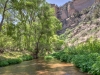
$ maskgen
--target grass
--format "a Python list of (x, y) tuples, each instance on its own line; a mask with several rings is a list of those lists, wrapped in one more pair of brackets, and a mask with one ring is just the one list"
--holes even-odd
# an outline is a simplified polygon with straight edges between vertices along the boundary
[(14, 64), (18, 64), (24, 61), (32, 60), (34, 58), (32, 56), (28, 54), (24, 54), (20, 52), (6, 52), (0, 55), (0, 67), (2, 67)]

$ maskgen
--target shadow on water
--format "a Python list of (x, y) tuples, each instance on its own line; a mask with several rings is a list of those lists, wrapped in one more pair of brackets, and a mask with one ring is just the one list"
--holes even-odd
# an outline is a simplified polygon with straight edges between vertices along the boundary
[(78, 69), (73, 66), (73, 64), (66, 63), (68, 64), (60, 62), (56, 60), (49, 62), (48, 62), (41, 60), (33, 60), (31, 61), (27, 61), (20, 64), (8, 66), (6, 67), (1, 67), (0, 70), (0, 75), (89, 75), (84, 73), (83, 73), (78, 70)]

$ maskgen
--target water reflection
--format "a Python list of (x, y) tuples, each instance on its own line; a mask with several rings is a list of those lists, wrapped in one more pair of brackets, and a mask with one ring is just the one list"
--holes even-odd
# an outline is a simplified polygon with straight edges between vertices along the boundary
[(56, 60), (49, 62), (48, 62), (41, 60), (33, 60), (31, 61), (27, 61), (20, 64), (8, 66), (6, 67), (1, 67), (0, 70), (0, 75), (89, 75), (84, 73), (79, 72), (79, 70), (74, 67), (73, 64), (68, 64), (62, 63)]

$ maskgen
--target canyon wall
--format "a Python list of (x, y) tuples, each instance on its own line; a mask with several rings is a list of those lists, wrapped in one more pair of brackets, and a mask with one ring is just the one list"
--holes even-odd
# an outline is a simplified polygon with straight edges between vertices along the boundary
[[(52, 4), (50, 5), (55, 8), (55, 12), (56, 18), (58, 15), (58, 19), (62, 20), (67, 18), (71, 15), (77, 11), (80, 11), (90, 6), (96, 2), (100, 2), (100, 0), (74, 0), (70, 1), (66, 3), (60, 7), (56, 6), (58, 5)], [(60, 14), (60, 18), (59, 16)]]
[(87, 8), (91, 6), (95, 3), (96, 3), (100, 2), (100, 0), (74, 0), (70, 1), (59, 7), (57, 5), (53, 4), (51, 4), (52, 8), (53, 6), (55, 10), (55, 15), (62, 23), (62, 30), (61, 30), (57, 33), (61, 32), (62, 34), (66, 29), (67, 27), (73, 24), (70, 17), (73, 16), (74, 13), (82, 11), (82, 10)]

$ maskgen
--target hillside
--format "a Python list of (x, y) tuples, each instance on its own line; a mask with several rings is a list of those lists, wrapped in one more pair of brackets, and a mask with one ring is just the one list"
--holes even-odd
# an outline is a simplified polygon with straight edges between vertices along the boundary
[(99, 5), (100, 1), (100, 0), (73, 0), (71, 1), (70, 1), (66, 3), (60, 7), (56, 6), (58, 5), (52, 4), (51, 6), (55, 8), (55, 15), (62, 23), (62, 29), (57, 32), (60, 36), (62, 40), (65, 40), (65, 45), (75, 45), (82, 42), (86, 41), (88, 38), (93, 37), (100, 38), (100, 3)]
[[(66, 27), (67, 29), (70, 25), (71, 27), (73, 23), (74, 24), (76, 25), (80, 22), (79, 20), (77, 21), (78, 18), (77, 17), (73, 18), (69, 18), (71, 17), (75, 14), (79, 13), (83, 10), (90, 7), (94, 4), (100, 2), (100, 0), (74, 0), (70, 1), (59, 7), (57, 5), (53, 4), (50, 5), (54, 8), (55, 12), (55, 16), (62, 22), (62, 28), (59, 32), (58, 30), (58, 34), (61, 34), (65, 32), (66, 31)], [(74, 23), (74, 21), (75, 21), (78, 23)], [(70, 20), (75, 20), (73, 21)], [(78, 21), (79, 21), (79, 22), (78, 22)]]
[(75, 13), (68, 18), (66, 20), (67, 23), (65, 29), (66, 29), (64, 33), (60, 35), (60, 38), (63, 40), (65, 40), (65, 46), (76, 45), (79, 43), (81, 43), (87, 41), (87, 39), (91, 38), (89, 37), (94, 37), (98, 39), (100, 38), (100, 4), (98, 3), (93, 4), (92, 6), (85, 9), (80, 12)]

